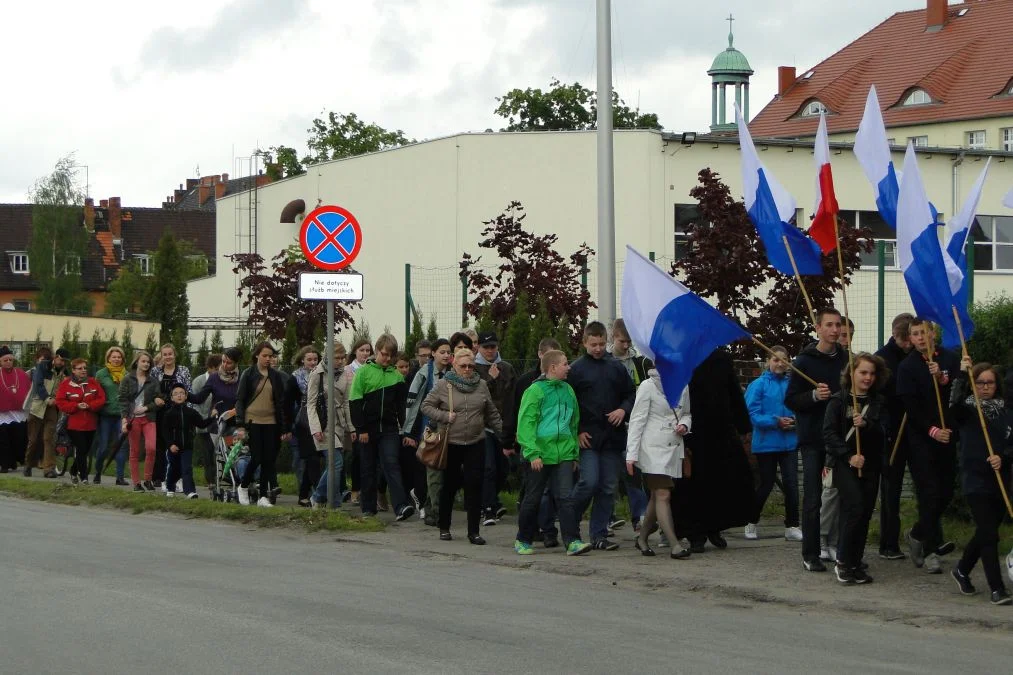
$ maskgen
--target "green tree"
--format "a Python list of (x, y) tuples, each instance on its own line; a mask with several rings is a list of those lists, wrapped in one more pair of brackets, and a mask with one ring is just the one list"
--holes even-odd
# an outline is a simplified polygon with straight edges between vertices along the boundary
[(286, 329), (282, 346), (282, 350), (281, 363), (286, 364), (290, 364), (295, 355), (300, 348), (297, 332), (295, 318), (290, 318)]
[(373, 345), (373, 340), (371, 335), (369, 323), (367, 321), (363, 321), (354, 328), (351, 340), (354, 343), (360, 340), (364, 340)]
[(80, 322), (75, 322), (72, 329), (71, 338), (72, 345), (71, 352), (72, 356), (76, 358), (82, 356), (82, 354), (86, 354), (86, 351), (83, 351), (81, 345), (81, 326)]
[(154, 358), (157, 354), (159, 350), (159, 344), (157, 335), (154, 328), (150, 328), (146, 337), (144, 349)]
[(224, 352), (225, 346), (223, 342), (223, 336), (220, 329), (216, 329), (212, 335), (210, 346), (211, 353), (220, 354)]
[(431, 343), (436, 341), (440, 337), (435, 313), (430, 318), (426, 331), (426, 339)]
[[(968, 343), (968, 349), (975, 362), (988, 362), (994, 364), (1013, 364), (1013, 298), (1003, 293), (990, 297), (982, 302), (975, 302), (970, 313), (975, 325), (975, 331)], [(1006, 395), (1013, 395), (1010, 391)]]
[[(297, 150), (293, 148), (282, 145), (277, 146), (273, 146), (269, 148), (269, 156), (266, 166), (265, 173), (273, 180), (280, 180), (285, 178), (303, 174), (307, 171), (299, 159)], [(269, 157), (274, 157), (273, 162)]]
[(507, 322), (504, 342), (506, 350), (501, 349), (501, 354), (504, 359), (513, 363), (520, 369), (524, 367), (524, 362), (527, 358), (527, 348), (529, 343), (532, 323), (531, 316), (529, 298), (526, 292), (521, 292), (517, 299), (515, 312), (511, 320)]
[(411, 330), (405, 341), (404, 347), (404, 351), (410, 358), (414, 356), (417, 344), (425, 338), (421, 321), (418, 313), (413, 312), (413, 319), (411, 325)]
[(76, 185), (76, 171), (73, 154), (59, 159), (50, 175), (38, 180), (28, 194), (32, 205), (32, 231), (28, 249), (30, 277), (40, 286), (35, 302), (39, 310), (90, 312), (93, 302), (83, 291), (80, 272), (81, 262), (87, 254), (88, 233), (84, 227), (81, 207), (84, 195)]
[(124, 349), (126, 353), (127, 363), (127, 367), (132, 359), (132, 355), (134, 350), (133, 339), (133, 331), (132, 326), (128, 321), (125, 325), (121, 345)]
[(415, 143), (416, 141), (405, 136), (401, 130), (390, 131), (374, 123), (366, 123), (354, 113), (345, 114), (325, 111), (319, 117), (314, 119), (308, 131), (310, 136), (307, 142), (310, 152), (303, 160), (304, 164), (314, 163), (369, 153)]
[(91, 366), (99, 368), (104, 365), (104, 347), (100, 329), (96, 328), (93, 333), (89, 344), (86, 358)]
[(537, 359), (538, 345), (541, 340), (548, 337), (552, 337), (555, 329), (547, 308), (547, 306), (544, 298), (539, 298), (535, 314), (531, 324), (527, 349), (527, 359)]
[[(597, 128), (597, 93), (576, 82), (568, 86), (553, 77), (548, 91), (530, 87), (523, 90), (516, 88), (497, 98), (499, 105), (493, 113), (507, 120), (508, 124), (502, 131), (536, 131), (589, 130)], [(630, 109), (614, 90), (612, 94), (613, 112), (613, 126), (617, 129), (662, 129), (656, 114), (641, 114), (639, 109)]]
[(494, 320), (491, 306), (488, 302), (482, 305), (475, 326), (475, 331), (480, 334), (487, 332), (493, 332), (497, 330), (497, 326)]
[[(323, 353), (323, 351), (326, 345), (326, 336), (323, 325), (318, 323), (314, 328), (312, 344)], [(337, 344), (337, 339), (334, 343)]]
[(144, 299), (147, 294), (150, 278), (142, 275), (136, 261), (132, 261), (120, 267), (116, 279), (109, 283), (106, 304), (107, 311), (110, 315), (133, 314), (144, 314)]
[[(105, 353), (110, 347), (117, 346), (122, 347), (119, 342), (116, 329), (113, 329), (108, 338), (109, 339), (104, 340), (102, 350), (103, 365), (104, 365)], [(129, 362), (124, 365), (128, 366)], [(125, 353), (125, 359), (126, 357), (126, 351)]]
[(207, 331), (205, 330), (203, 333), (202, 339), (197, 351), (196, 362), (202, 373), (210, 353), (209, 348)]
[(73, 339), (71, 326), (68, 320), (63, 328), (60, 342), (57, 348), (60, 349), (66, 349), (72, 355), (76, 353), (77, 347)]
[(562, 315), (556, 325), (552, 336), (558, 341), (561, 346), (561, 350), (570, 357), (579, 352), (579, 347), (574, 346), (580, 343), (571, 333), (571, 327), (569, 318), (565, 315)]
[(145, 315), (161, 324), (160, 340), (164, 342), (174, 339), (181, 340), (187, 329), (189, 306), (186, 291), (189, 270), (172, 231), (167, 229), (163, 234), (153, 260), (155, 273), (144, 297)]

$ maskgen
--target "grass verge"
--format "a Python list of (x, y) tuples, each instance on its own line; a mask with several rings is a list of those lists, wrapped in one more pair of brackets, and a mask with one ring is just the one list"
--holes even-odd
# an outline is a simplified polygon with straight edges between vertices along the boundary
[(125, 510), (137, 514), (148, 512), (172, 513), (192, 518), (226, 521), (255, 525), (259, 527), (296, 527), (309, 531), (351, 531), (366, 532), (381, 531), (386, 527), (380, 520), (356, 518), (341, 512), (290, 507), (276, 507), (272, 509), (255, 508), (200, 499), (167, 498), (161, 493), (135, 493), (119, 489), (96, 486), (75, 486), (64, 483), (42, 482), (0, 475), (0, 493), (22, 498), (61, 504), (95, 506)]

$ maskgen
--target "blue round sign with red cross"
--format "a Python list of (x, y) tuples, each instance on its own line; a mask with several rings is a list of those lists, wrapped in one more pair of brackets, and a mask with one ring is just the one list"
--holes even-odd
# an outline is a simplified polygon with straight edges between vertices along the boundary
[(315, 209), (304, 218), (301, 226), (299, 240), (301, 248), (308, 261), (317, 268), (327, 270), (338, 270), (349, 266), (361, 250), (362, 236), (360, 225), (352, 213), (342, 207), (331, 205), (324, 205)]

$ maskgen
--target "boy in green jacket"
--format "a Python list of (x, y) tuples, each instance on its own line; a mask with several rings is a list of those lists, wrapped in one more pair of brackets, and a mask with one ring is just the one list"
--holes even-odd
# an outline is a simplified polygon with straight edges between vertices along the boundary
[(525, 459), (531, 463), (526, 479), (524, 499), (519, 510), (519, 526), (514, 548), (519, 555), (533, 555), (532, 541), (537, 527), (538, 512), (542, 496), (547, 486), (558, 507), (559, 524), (567, 555), (581, 555), (591, 550), (591, 545), (580, 540), (579, 526), (574, 502), (570, 497), (573, 487), (573, 476), (579, 451), (577, 438), (579, 415), (575, 393), (566, 380), (569, 369), (567, 358), (561, 351), (554, 350), (546, 352), (541, 360), (541, 375), (525, 392), (521, 400), (517, 424), (517, 440)]

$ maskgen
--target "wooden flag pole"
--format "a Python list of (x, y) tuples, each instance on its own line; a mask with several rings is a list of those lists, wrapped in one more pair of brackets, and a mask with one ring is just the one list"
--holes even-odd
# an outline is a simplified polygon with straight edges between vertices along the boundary
[[(839, 234), (839, 226), (835, 214), (834, 223), (834, 232), (837, 245), (836, 250), (841, 281), (842, 298), (844, 309), (844, 321), (847, 326), (849, 333), (849, 337), (853, 337), (850, 328), (849, 312), (848, 307), (842, 251), (841, 250), (841, 242)], [(853, 410), (858, 411), (859, 408), (853, 382), (854, 374), (854, 368), (852, 351), (850, 341), (847, 350), (848, 362), (848, 372), (852, 381), (851, 394), (853, 406)], [(857, 456), (862, 456), (861, 436), (857, 427), (855, 428), (856, 452)], [(862, 477), (862, 470), (858, 468), (858, 476)]]
[[(995, 455), (991, 440), (983, 413), (980, 398), (976, 388), (976, 384), (972, 381), (970, 385), (975, 401), (975, 405), (984, 438), (985, 438), (987, 450), (990, 458)], [(961, 322), (958, 311), (955, 305), (951, 305), (952, 310), (956, 323), (961, 343), (963, 358), (969, 358)], [(999, 469), (994, 471), (1003, 498), (1009, 514), (1013, 518), (1013, 509)], [(969, 378), (972, 374), (968, 373)]]
[[(815, 387), (817, 387), (818, 383), (799, 369), (793, 365), (790, 361), (786, 361), (788, 368)], [(757, 339), (754, 336), (752, 339), (754, 344), (755, 344), (771, 356), (784, 360), (783, 357), (775, 352)]]
[(906, 426), (907, 418), (907, 413), (905, 412), (902, 418), (902, 421), (899, 428), (897, 436), (894, 443), (889, 461), (889, 466), (893, 466), (898, 449)]
[(816, 328), (816, 317), (811, 300), (804, 285), (786, 235), (782, 235), (782, 240), (786, 249), (794, 274), (795, 279), (805, 301), (813, 327)]
[[(931, 378), (933, 383), (937, 404), (938, 412), (940, 420), (940, 429), (947, 430), (941, 395), (937, 379), (933, 376)], [(928, 363), (934, 363), (933, 357), (935, 344), (934, 345), (934, 339), (929, 342), (927, 358)]]

